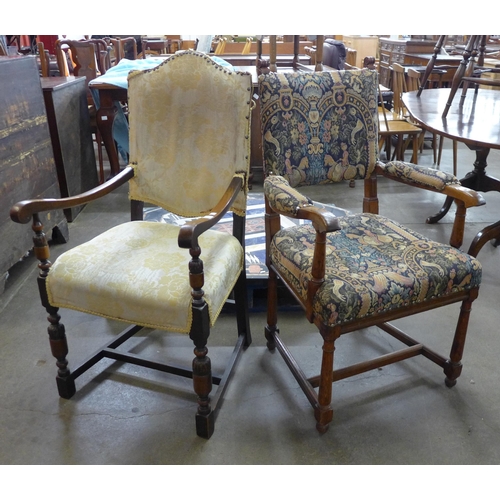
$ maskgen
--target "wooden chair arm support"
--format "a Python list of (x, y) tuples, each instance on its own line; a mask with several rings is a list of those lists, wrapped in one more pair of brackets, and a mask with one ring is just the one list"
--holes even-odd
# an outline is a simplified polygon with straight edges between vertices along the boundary
[(219, 202), (214, 208), (212, 212), (204, 217), (193, 220), (188, 222), (181, 227), (178, 238), (178, 243), (180, 248), (194, 248), (198, 247), (198, 237), (204, 232), (212, 227), (224, 216), (231, 206), (239, 193), (243, 187), (243, 178), (234, 176), (228, 188)]
[[(340, 224), (337, 217), (327, 210), (310, 205), (312, 206), (301, 207), (294, 218), (301, 219), (310, 220), (317, 233), (326, 233), (340, 230)], [(290, 214), (283, 214), (286, 215), (290, 217)]]
[(266, 202), (272, 211), (276, 213), (290, 218), (310, 220), (317, 232), (322, 233), (338, 230), (340, 227), (337, 218), (332, 214), (326, 210), (314, 206), (312, 201), (292, 187), (284, 177), (275, 175), (271, 175), (266, 178), (264, 182), (264, 191), (266, 198)]
[(331, 214), (328, 210), (312, 206), (307, 206), (299, 209), (297, 213), (296, 218), (311, 220), (312, 224), (316, 231), (316, 236), (314, 246), (314, 252), (311, 272), (311, 276), (308, 282), (306, 308), (306, 317), (311, 323), (313, 320), (313, 299), (317, 292), (324, 282), (326, 266), (327, 233), (340, 230), (341, 228), (338, 218)]
[(126, 182), (134, 176), (134, 172), (132, 167), (128, 166), (115, 176), (97, 187), (78, 195), (59, 199), (37, 199), (20, 201), (13, 206), (10, 210), (10, 216), (13, 221), (18, 223), (25, 224), (30, 222), (33, 215), (44, 211), (55, 210), (74, 207), (80, 205), (93, 201), (111, 192)]
[(440, 192), (455, 199), (463, 202), (466, 208), (485, 205), (486, 201), (482, 194), (472, 189), (459, 185), (448, 185), (444, 190)]

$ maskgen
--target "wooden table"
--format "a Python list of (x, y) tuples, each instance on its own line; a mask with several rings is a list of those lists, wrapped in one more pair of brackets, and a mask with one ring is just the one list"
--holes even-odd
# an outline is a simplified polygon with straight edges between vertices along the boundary
[[(487, 160), (490, 149), (500, 149), (500, 92), (480, 89), (476, 95), (473, 89), (469, 89), (463, 105), (459, 105), (460, 95), (456, 95), (446, 117), (441, 117), (451, 90), (447, 89), (425, 89), (418, 98), (416, 92), (409, 92), (403, 95), (403, 101), (413, 119), (427, 129), (440, 135), (465, 143), (468, 148), (476, 152), (476, 160), (473, 165), (473, 170), (460, 180), (463, 186), (482, 192), (495, 191), (500, 192), (500, 181), (486, 174)], [(471, 244), (468, 252), (475, 257), (488, 240), (493, 240), (496, 247), (500, 242), (500, 220), (480, 231)], [(437, 222), (447, 213), (453, 202), (452, 198), (447, 198), (440, 212), (428, 220), (432, 223)]]

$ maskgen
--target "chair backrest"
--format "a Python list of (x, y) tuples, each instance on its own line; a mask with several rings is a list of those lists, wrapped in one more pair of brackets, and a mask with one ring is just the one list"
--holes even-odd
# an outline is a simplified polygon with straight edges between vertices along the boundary
[[(209, 214), (225, 192), (233, 176), (248, 178), (250, 150), (250, 125), (252, 86), (250, 74), (233, 71), (218, 65), (209, 56), (193, 51), (188, 51), (172, 56), (155, 69), (130, 73), (128, 79), (130, 138), (130, 162), (134, 167), (135, 175), (130, 184), (130, 199), (149, 202), (182, 216), (189, 217)], [(237, 213), (244, 213), (246, 206), (246, 192), (242, 191), (232, 208)]]
[(73, 65), (71, 61), (71, 69), (68, 61), (69, 56), (68, 53), (69, 47), (64, 44), (64, 40), (57, 39), (54, 46), (55, 48), (56, 59), (60, 76), (71, 76), (73, 69)]
[(392, 63), (393, 74), (392, 81), (392, 90), (394, 94), (393, 99), (393, 112), (399, 116), (403, 117), (408, 114), (403, 102), (403, 93), (407, 93), (407, 88), (405, 74), (405, 68), (397, 63)]
[(251, 48), (252, 43), (253, 39), (252, 37), (248, 37), (242, 50), (242, 55), (249, 54), (250, 54)]
[(346, 60), (347, 54), (346, 48), (343, 42), (335, 39), (328, 38), (324, 40), (323, 51), (323, 63), (328, 66), (335, 69), (340, 70), (344, 69)]
[(224, 38), (219, 39), (218, 43), (215, 50), (215, 55), (219, 55), (224, 54), (227, 39), (223, 37)]
[(125, 37), (123, 38), (111, 38), (110, 41), (114, 49), (115, 63), (116, 65), (121, 59), (136, 60), (138, 56), (137, 41), (134, 37)]
[(354, 69), (356, 68), (357, 60), (357, 49), (347, 48), (346, 58), (345, 63), (346, 69)]
[(408, 68), (407, 71), (407, 85), (408, 91), (418, 91), (420, 86), (421, 73), (420, 73), (416, 70), (412, 68)]
[[(170, 47), (170, 52), (174, 53), (178, 50), (181, 50), (182, 46), (182, 36), (180, 35), (163, 35), (168, 39)], [(194, 47), (194, 50), (196, 50), (196, 47)]]
[[(91, 80), (96, 78), (99, 74), (96, 53), (96, 45), (89, 40), (76, 40), (60, 39), (56, 41), (57, 59), (60, 72), (62, 76), (67, 76), (72, 73), (75, 76), (86, 76), (87, 85)], [(68, 55), (70, 58), (71, 67), (68, 67)], [(67, 46), (68, 54), (66, 52)]]
[(40, 60), (40, 71), (41, 77), (48, 77), (50, 76), (49, 65), (50, 63), (49, 54), (48, 50), (45, 50), (43, 42), (37, 42), (37, 46)]
[(378, 136), (378, 122), (377, 101), (378, 75), (374, 70), (361, 70), (301, 73), (270, 73), (259, 76), (259, 88), (262, 122), (264, 164), (266, 175), (273, 173), (284, 176), (292, 186), (334, 182), (368, 177), (374, 169), (377, 156)]
[(88, 41), (94, 44), (98, 70), (101, 75), (105, 74), (111, 66), (110, 51), (111, 53), (112, 48), (106, 40), (102, 39), (89, 39)]
[(120, 58), (132, 60), (136, 60), (138, 55), (137, 46), (137, 40), (133, 37), (127, 37), (119, 39), (120, 53)]

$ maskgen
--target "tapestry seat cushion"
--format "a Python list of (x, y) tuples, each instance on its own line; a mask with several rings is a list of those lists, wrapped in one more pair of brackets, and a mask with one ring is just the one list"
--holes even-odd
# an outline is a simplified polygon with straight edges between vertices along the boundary
[[(478, 260), (446, 244), (437, 243), (382, 216), (364, 213), (339, 217), (341, 230), (328, 234), (325, 281), (312, 300), (315, 313), (327, 325), (332, 326), (381, 313), (434, 298), (479, 286), (481, 279), (481, 266)], [(276, 234), (271, 243), (270, 254), (271, 263), (294, 288), (306, 299), (308, 282), (310, 278), (313, 260), (315, 230), (310, 224), (283, 229)]]
[[(47, 281), (47, 288), (50, 304), (57, 307), (64, 307), (148, 327), (189, 333), (192, 320), (191, 302), (192, 303), (188, 264), (191, 259), (189, 250), (178, 247), (179, 226), (153, 222), (135, 221), (122, 224), (111, 229), (91, 240), (66, 252), (57, 259), (50, 270)], [(210, 321), (213, 325), (236, 282), (243, 267), (244, 257), (242, 247), (236, 238), (224, 232), (210, 230), (199, 236), (200, 256), (204, 265), (204, 297), (209, 307)]]

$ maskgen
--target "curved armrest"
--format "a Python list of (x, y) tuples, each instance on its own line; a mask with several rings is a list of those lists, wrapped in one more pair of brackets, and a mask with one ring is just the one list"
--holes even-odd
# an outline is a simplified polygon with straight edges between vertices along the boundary
[(315, 207), (310, 199), (306, 197), (290, 186), (287, 180), (280, 176), (273, 175), (267, 177), (264, 182), (264, 192), (269, 204), (274, 211), (282, 215), (293, 218), (310, 220), (317, 231), (321, 233), (339, 230), (340, 226), (337, 218), (327, 210)]
[(128, 166), (115, 176), (97, 187), (78, 195), (59, 199), (37, 199), (20, 201), (13, 206), (10, 211), (10, 217), (15, 222), (25, 224), (29, 222), (34, 214), (50, 210), (54, 210), (74, 207), (83, 204), (93, 201), (111, 192), (126, 182), (134, 176), (134, 171), (132, 167)]
[(385, 163), (379, 161), (377, 164), (376, 172), (388, 178), (410, 185), (444, 194), (462, 202), (466, 208), (484, 205), (485, 201), (484, 197), (479, 193), (474, 190), (465, 187), (461, 185), (459, 180), (454, 175), (435, 169), (428, 167), (424, 167), (407, 162), (397, 161), (393, 161)]
[(201, 218), (195, 219), (188, 222), (181, 227), (178, 238), (179, 247), (184, 248), (194, 248), (198, 247), (198, 237), (204, 232), (216, 224), (225, 214), (231, 206), (243, 187), (244, 183), (244, 179), (239, 176), (234, 176), (228, 188), (219, 202), (214, 208), (211, 213)]

